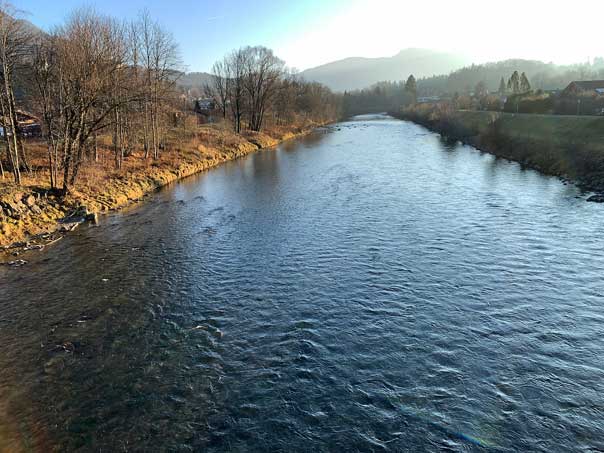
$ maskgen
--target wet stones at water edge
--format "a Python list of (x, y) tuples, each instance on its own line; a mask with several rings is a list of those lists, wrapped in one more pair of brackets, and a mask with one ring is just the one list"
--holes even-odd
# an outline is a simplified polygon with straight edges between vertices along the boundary
[(65, 222), (60, 224), (58, 231), (63, 232), (67, 232), (75, 230), (80, 223), (82, 223), (82, 221), (77, 221), (73, 222)]
[[(12, 257), (18, 256), (25, 252), (33, 250), (41, 250), (57, 241), (62, 237), (64, 233), (72, 231), (85, 222), (98, 223), (98, 213), (89, 210), (85, 206), (80, 206), (65, 217), (59, 220), (57, 227), (51, 232), (47, 232), (32, 236), (27, 241), (19, 242), (15, 242), (8, 246), (0, 247), (0, 255), (9, 255)], [(41, 212), (39, 205), (40, 199), (31, 194), (21, 195), (8, 199), (0, 199), (0, 225), (3, 220), (10, 219), (14, 222), (18, 221), (28, 215), (28, 210), (34, 213)], [(18, 267), (23, 266), (28, 262), (24, 260), (2, 260), (0, 256), (0, 264)]]
[(98, 224), (98, 213), (90, 211), (85, 207), (80, 207), (62, 220), (58, 229), (58, 231), (62, 232), (66, 232), (73, 231), (79, 224), (86, 222), (90, 222), (94, 224)]
[(16, 260), (12, 260), (7, 262), (1, 263), (0, 264), (1, 265), (5, 265), (9, 266), (18, 267), (23, 266), (27, 264), (27, 261), (22, 259), (18, 259)]
[(79, 208), (64, 219), (66, 221), (63, 223), (80, 223), (88, 221), (94, 223), (94, 224), (98, 223), (98, 213), (89, 210), (85, 206), (80, 206)]
[[(54, 195), (48, 191), (42, 190), (35, 190), (29, 193), (20, 192), (14, 193), (0, 194), (0, 223), (5, 222), (10, 222), (14, 223), (24, 220), (30, 221), (34, 218), (51, 209), (57, 208), (61, 205), (61, 201)], [(81, 206), (65, 218), (59, 223), (68, 223), (88, 221), (98, 223), (98, 213), (90, 211), (85, 207)]]
[[(51, 245), (60, 240), (63, 236), (62, 232), (56, 231), (49, 233), (44, 233), (31, 237), (30, 240), (22, 242), (16, 242), (10, 245), (11, 246), (0, 247), (0, 265), (19, 267), (26, 265), (28, 261), (21, 259), (13, 259), (26, 252), (43, 250), (47, 246)], [(3, 257), (9, 258), (4, 260)]]

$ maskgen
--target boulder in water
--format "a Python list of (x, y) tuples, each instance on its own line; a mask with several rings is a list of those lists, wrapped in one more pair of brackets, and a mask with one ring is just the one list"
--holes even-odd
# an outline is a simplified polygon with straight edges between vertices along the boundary
[(98, 223), (98, 214), (95, 212), (88, 212), (87, 214), (86, 212), (85, 220), (93, 223), (96, 224)]

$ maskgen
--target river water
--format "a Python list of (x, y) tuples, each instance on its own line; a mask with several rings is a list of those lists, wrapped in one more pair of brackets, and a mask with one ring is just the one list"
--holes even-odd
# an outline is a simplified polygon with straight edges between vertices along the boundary
[(465, 146), (448, 144), (419, 126), (382, 116), (364, 116), (323, 129), (271, 151), (260, 152), (166, 188), (136, 207), (102, 218), (99, 226), (85, 226), (44, 251), (27, 256), (27, 267), (0, 269), (0, 451), (235, 451), (307, 452), (438, 451), (602, 451), (604, 447), (604, 208), (591, 203), (573, 186)]

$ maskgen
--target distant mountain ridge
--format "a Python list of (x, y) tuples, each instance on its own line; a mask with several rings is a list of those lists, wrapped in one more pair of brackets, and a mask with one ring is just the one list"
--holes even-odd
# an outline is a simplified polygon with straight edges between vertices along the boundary
[(45, 32), (31, 22), (27, 20), (23, 19), (19, 19), (19, 21), (22, 25), (25, 32), (34, 37), (38, 37), (46, 35), (46, 32)]
[(212, 75), (208, 73), (204, 72), (190, 72), (188, 73), (182, 73), (177, 81), (177, 85), (187, 89), (196, 88), (202, 90), (207, 84), (211, 83), (212, 79)]
[[(450, 53), (420, 49), (406, 49), (393, 57), (385, 58), (373, 58), (351, 57), (303, 71), (300, 75), (304, 80), (320, 82), (337, 92), (368, 88), (378, 83), (388, 81), (404, 81), (411, 73), (417, 78), (420, 95), (436, 95), (445, 93), (466, 92), (472, 91), (478, 82), (484, 82), (490, 91), (497, 91), (502, 77), (506, 82), (513, 71), (526, 72), (533, 88), (546, 90), (563, 88), (572, 80), (604, 79), (604, 58), (600, 57), (594, 59), (593, 63), (582, 63), (570, 65), (558, 65), (535, 60), (513, 59), (477, 64), (472, 63), (469, 58)], [(206, 72), (178, 73), (177, 86), (203, 97), (204, 87), (212, 81), (212, 75)]]
[(354, 57), (336, 61), (303, 71), (300, 75), (306, 80), (320, 82), (335, 91), (347, 91), (366, 88), (380, 81), (393, 81), (404, 80), (412, 73), (416, 78), (420, 78), (449, 73), (472, 63), (470, 59), (464, 56), (448, 52), (444, 52), (425, 49), (410, 48), (406, 49), (391, 57), (373, 58)]

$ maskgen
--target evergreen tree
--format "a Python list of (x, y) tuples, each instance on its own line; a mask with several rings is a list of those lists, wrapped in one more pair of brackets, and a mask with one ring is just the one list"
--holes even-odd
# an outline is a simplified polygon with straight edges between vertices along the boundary
[(501, 95), (504, 95), (506, 92), (506, 86), (505, 81), (503, 77), (501, 77), (498, 93)]
[(531, 91), (531, 86), (529, 81), (528, 78), (524, 72), (521, 74), (520, 81), (520, 89), (522, 93), (527, 93)]
[(410, 75), (407, 80), (405, 84), (405, 88), (404, 89), (405, 93), (409, 95), (413, 103), (417, 102), (417, 83), (415, 77), (412, 75)]
[(480, 80), (477, 84), (474, 90), (474, 97), (478, 100), (480, 109), (485, 109), (487, 104), (488, 95), (489, 93), (485, 82)]
[(508, 86), (508, 91), (510, 91), (515, 95), (520, 93), (520, 77), (518, 73), (518, 71), (514, 71), (514, 72), (508, 81), (507, 88)]
[(476, 86), (474, 92), (476, 98), (482, 98), (486, 96), (487, 96), (488, 92), (486, 85), (484, 81), (480, 81)]

